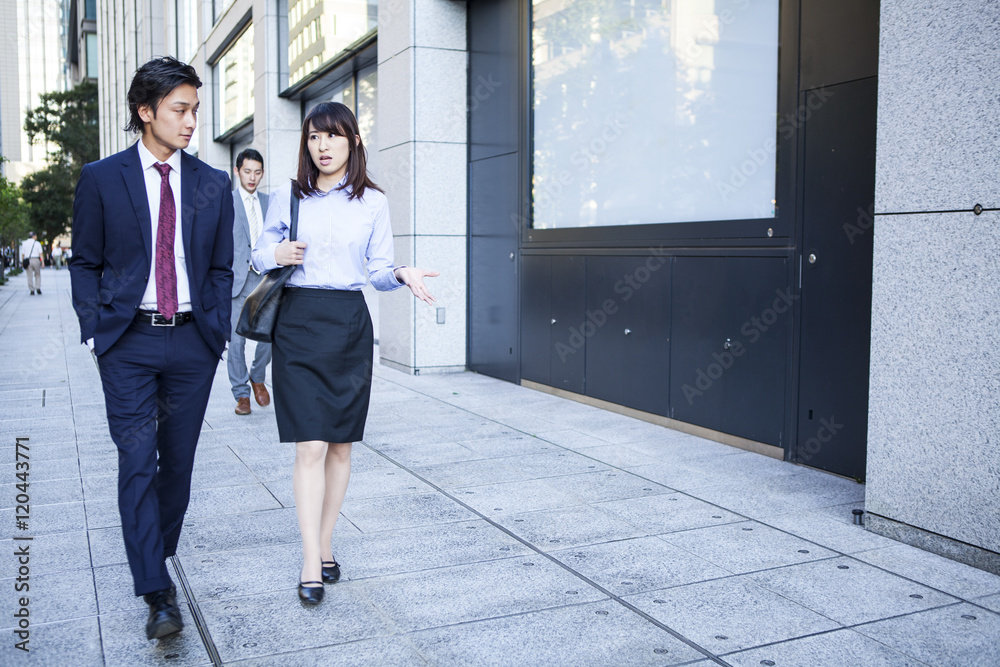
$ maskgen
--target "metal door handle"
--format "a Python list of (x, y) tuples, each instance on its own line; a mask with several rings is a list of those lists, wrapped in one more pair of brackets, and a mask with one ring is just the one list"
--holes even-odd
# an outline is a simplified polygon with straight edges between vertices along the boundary
[(724, 343), (723, 345), (723, 349), (725, 350), (729, 350), (732, 346), (732, 344), (731, 339), (727, 338)]

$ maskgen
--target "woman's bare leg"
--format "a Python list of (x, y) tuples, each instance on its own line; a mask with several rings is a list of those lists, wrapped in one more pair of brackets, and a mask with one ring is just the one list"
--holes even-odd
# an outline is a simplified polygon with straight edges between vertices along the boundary
[(325, 459), (325, 496), (322, 509), (321, 528), (319, 537), (321, 548), (322, 561), (329, 561), (335, 560), (332, 554), (332, 536), (343, 502), (349, 482), (351, 471), (351, 459), (352, 443), (329, 443)]
[[(324, 470), (324, 462), (327, 456), (328, 446), (324, 441), (306, 441), (296, 443), (296, 454), (293, 475), (293, 486), (302, 543), (303, 564), (299, 581), (321, 581), (321, 543), (321, 521), (324, 509), (324, 498), (326, 490), (326, 476)], [(325, 548), (329, 550), (329, 539)]]

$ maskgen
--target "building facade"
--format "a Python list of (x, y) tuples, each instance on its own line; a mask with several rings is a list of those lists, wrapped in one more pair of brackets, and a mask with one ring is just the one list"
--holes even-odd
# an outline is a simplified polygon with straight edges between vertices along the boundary
[[(995, 294), (970, 274), (950, 274), (952, 295), (976, 288), (981, 298), (968, 312), (942, 311), (940, 321), (963, 325), (958, 357), (929, 340), (945, 332), (925, 325), (916, 303), (938, 304), (943, 297), (922, 266), (897, 255), (904, 246), (929, 262), (940, 262), (904, 222), (942, 210), (976, 217), (981, 269), (996, 265), (995, 198), (997, 103), (970, 88), (997, 57), (995, 40), (959, 34), (963, 15), (977, 15), (982, 31), (1000, 22), (996, 2), (964, 0), (954, 12), (935, 2), (780, 0), (532, 0), (231, 0), (128, 3), (109, 0), (98, 7), (103, 152), (125, 148), (125, 88), (135, 67), (154, 55), (170, 53), (196, 66), (204, 81), (200, 128), (190, 151), (228, 171), (238, 151), (251, 144), (266, 156), (265, 190), (293, 176), (302, 117), (318, 101), (340, 100), (357, 111), (375, 180), (388, 191), (398, 263), (438, 269), (436, 309), (419, 305), (403, 291), (371, 297), (382, 363), (411, 374), (469, 369), (859, 480), (868, 479), (872, 527), (998, 571), (1000, 450), (995, 446), (998, 356), (983, 338), (996, 323)], [(899, 490), (947, 460), (946, 488), (969, 476), (976, 497), (928, 503)], [(976, 177), (946, 179), (930, 166), (952, 130), (979, 148)], [(930, 387), (941, 374), (940, 357), (976, 365), (976, 386), (950, 385), (951, 403), (899, 386), (899, 377)], [(933, 514), (977, 499), (968, 530), (942, 525)], [(950, 79), (955, 98), (913, 87), (929, 73)], [(957, 454), (913, 443), (919, 434), (937, 434)], [(924, 43), (934, 45), (936, 58), (906, 59)], [(967, 428), (952, 430), (947, 405), (958, 409)], [(952, 222), (956, 241), (971, 245), (968, 229)], [(922, 197), (927, 176), (946, 196)], [(910, 135), (915, 119), (925, 123), (923, 143)], [(896, 299), (907, 288), (914, 303), (903, 312)], [(905, 475), (897, 462), (919, 451)], [(959, 100), (977, 99), (974, 113)]]
[(72, 76), (67, 56), (68, 46), (67, 25), (72, 0), (0, 0), (0, 14), (5, 18), (0, 24), (0, 44), (3, 51), (0, 60), (0, 153), (10, 161), (3, 166), (5, 177), (19, 183), (23, 177), (46, 166), (46, 158), (52, 147), (46, 142), (30, 143), (23, 129), (27, 111), (36, 107), (41, 94), (66, 90), (71, 86)]

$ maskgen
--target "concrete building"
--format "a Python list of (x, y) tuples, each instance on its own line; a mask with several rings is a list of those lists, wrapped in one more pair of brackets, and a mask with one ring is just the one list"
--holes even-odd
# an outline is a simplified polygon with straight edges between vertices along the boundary
[(103, 152), (126, 147), (124, 91), (137, 64), (167, 52), (193, 64), (203, 77), (201, 124), (192, 152), (226, 170), (241, 149), (251, 144), (266, 156), (266, 190), (292, 176), (302, 115), (315, 103), (336, 98), (357, 110), (374, 176), (389, 194), (398, 262), (441, 270), (433, 285), (440, 307), (424, 308), (402, 291), (372, 298), (382, 363), (410, 374), (470, 369), (869, 483), (870, 528), (1000, 572), (1000, 448), (996, 447), (1000, 359), (989, 333), (997, 331), (996, 232), (998, 103), (983, 84), (995, 70), (1000, 7), (988, 0), (845, 2), (728, 0), (614, 3), (422, 0), (231, 0), (128, 3), (110, 0), (98, 9)]
[(68, 89), (71, 81), (67, 52), (67, 18), (70, 5), (70, 0), (0, 0), (0, 14), (5, 18), (0, 24), (0, 43), (2, 50), (0, 61), (0, 154), (11, 161), (3, 166), (5, 176), (16, 183), (30, 173), (44, 167), (51, 147), (46, 142), (31, 145), (23, 129), (27, 111), (38, 106), (40, 94)]

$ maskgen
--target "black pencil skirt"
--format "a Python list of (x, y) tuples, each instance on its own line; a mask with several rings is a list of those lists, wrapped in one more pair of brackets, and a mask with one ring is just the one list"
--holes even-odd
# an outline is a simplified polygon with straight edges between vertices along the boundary
[(272, 371), (275, 411), (280, 441), (285, 442), (319, 441), (336, 442), (355, 442), (363, 439), (370, 398), (373, 352), (373, 327), (364, 297), (360, 291), (286, 287), (276, 321), (272, 349)]

